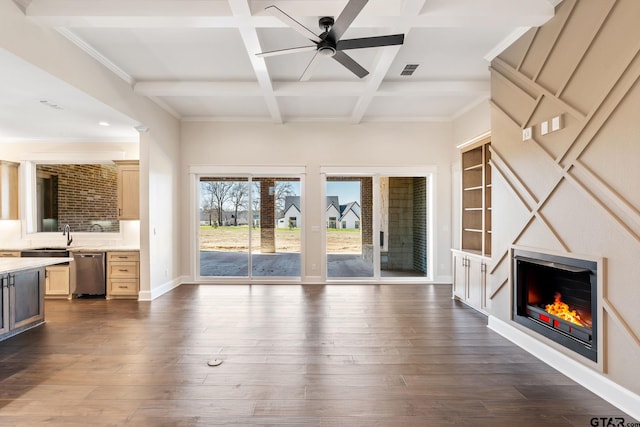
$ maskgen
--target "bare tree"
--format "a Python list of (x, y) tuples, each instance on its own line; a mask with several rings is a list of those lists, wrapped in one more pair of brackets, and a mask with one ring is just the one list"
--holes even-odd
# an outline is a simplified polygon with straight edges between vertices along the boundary
[(248, 197), (248, 186), (246, 182), (235, 182), (232, 187), (230, 191), (230, 200), (233, 206), (234, 210), (234, 225), (237, 226), (238, 224), (238, 214), (239, 208), (246, 208), (247, 201)]
[(223, 211), (224, 205), (228, 202), (233, 184), (233, 181), (203, 181), (201, 184), (201, 190), (206, 196), (209, 202), (211, 211), (217, 211), (217, 224), (221, 227), (223, 219)]
[(259, 215), (260, 205), (260, 182), (254, 180), (252, 183), (251, 205), (250, 220), (253, 228), (259, 227), (259, 223), (257, 223), (254, 219), (257, 212)]
[(284, 213), (285, 203), (286, 197), (294, 194), (293, 186), (290, 181), (276, 181), (275, 186), (274, 193), (276, 213), (276, 218), (280, 218)]

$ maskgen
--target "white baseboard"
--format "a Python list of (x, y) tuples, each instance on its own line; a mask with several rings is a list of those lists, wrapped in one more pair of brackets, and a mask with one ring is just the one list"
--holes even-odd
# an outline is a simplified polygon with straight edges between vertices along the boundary
[(555, 369), (578, 383), (600, 397), (636, 419), (640, 421), (640, 396), (614, 382), (600, 373), (576, 361), (539, 341), (506, 322), (490, 315), (488, 321), (488, 327)]
[(149, 291), (140, 291), (138, 299), (140, 301), (151, 301), (172, 290), (179, 286), (187, 281), (188, 276), (181, 276), (161, 285), (156, 287)]
[(452, 284), (453, 282), (453, 277), (450, 275), (439, 275), (438, 277), (437, 275), (434, 281), (435, 284)]

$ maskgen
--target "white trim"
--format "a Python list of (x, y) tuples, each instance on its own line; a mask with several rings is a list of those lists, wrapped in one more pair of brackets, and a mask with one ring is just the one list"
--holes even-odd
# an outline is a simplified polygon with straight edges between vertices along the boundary
[(423, 166), (338, 166), (320, 166), (320, 173), (328, 175), (337, 175), (347, 177), (369, 176), (373, 176), (377, 175), (382, 176), (407, 177), (422, 176), (426, 176), (437, 173), (437, 166), (433, 165), (425, 165)]
[(456, 146), (457, 149), (462, 149), (479, 141), (483, 139), (491, 136), (491, 130), (489, 130), (466, 141)]
[(599, 373), (564, 354), (548, 346), (504, 321), (490, 315), (488, 319), (488, 327), (555, 369), (578, 383), (600, 397), (636, 419), (640, 419), (640, 396), (621, 386)]
[(306, 175), (306, 166), (262, 166), (240, 165), (236, 166), (226, 165), (216, 166), (218, 165), (190, 165), (188, 173), (200, 175), (210, 175), (218, 177), (260, 177), (267, 176), (282, 177)]
[[(113, 160), (125, 160), (126, 155), (126, 151), (94, 151), (72, 152), (61, 152), (33, 152), (25, 153), (22, 160), (44, 164), (99, 164), (104, 163), (113, 164)], [(126, 159), (129, 160), (137, 160), (135, 159)]]
[(494, 58), (501, 54), (505, 49), (511, 45), (521, 37), (528, 31), (533, 27), (523, 26), (522, 27), (518, 27), (509, 34), (504, 38), (486, 54), (485, 54), (484, 58), (487, 62), (491, 62)]
[(82, 50), (116, 75), (130, 85), (134, 84), (136, 80), (110, 60), (88, 43), (68, 28), (62, 27), (56, 27), (56, 30), (63, 36)]
[(138, 301), (151, 301), (165, 294), (178, 287), (187, 280), (187, 276), (181, 276), (170, 281), (164, 283), (159, 286), (155, 287), (149, 291), (139, 291)]

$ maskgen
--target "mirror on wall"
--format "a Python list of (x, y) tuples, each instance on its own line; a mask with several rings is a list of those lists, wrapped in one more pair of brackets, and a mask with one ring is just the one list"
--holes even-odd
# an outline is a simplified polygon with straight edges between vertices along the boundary
[(117, 216), (117, 170), (115, 164), (36, 164), (36, 194), (37, 232), (60, 232), (67, 223), (73, 232), (119, 232), (119, 222)]

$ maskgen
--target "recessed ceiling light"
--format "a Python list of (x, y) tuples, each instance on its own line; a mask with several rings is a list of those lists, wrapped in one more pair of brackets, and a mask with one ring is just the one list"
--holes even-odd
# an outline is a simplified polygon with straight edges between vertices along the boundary
[(55, 109), (61, 110), (64, 108), (52, 101), (44, 99), (43, 99), (39, 101), (41, 104)]
[(110, 123), (109, 123), (105, 121), (100, 121), (98, 124), (101, 126), (107, 127), (110, 126)]

